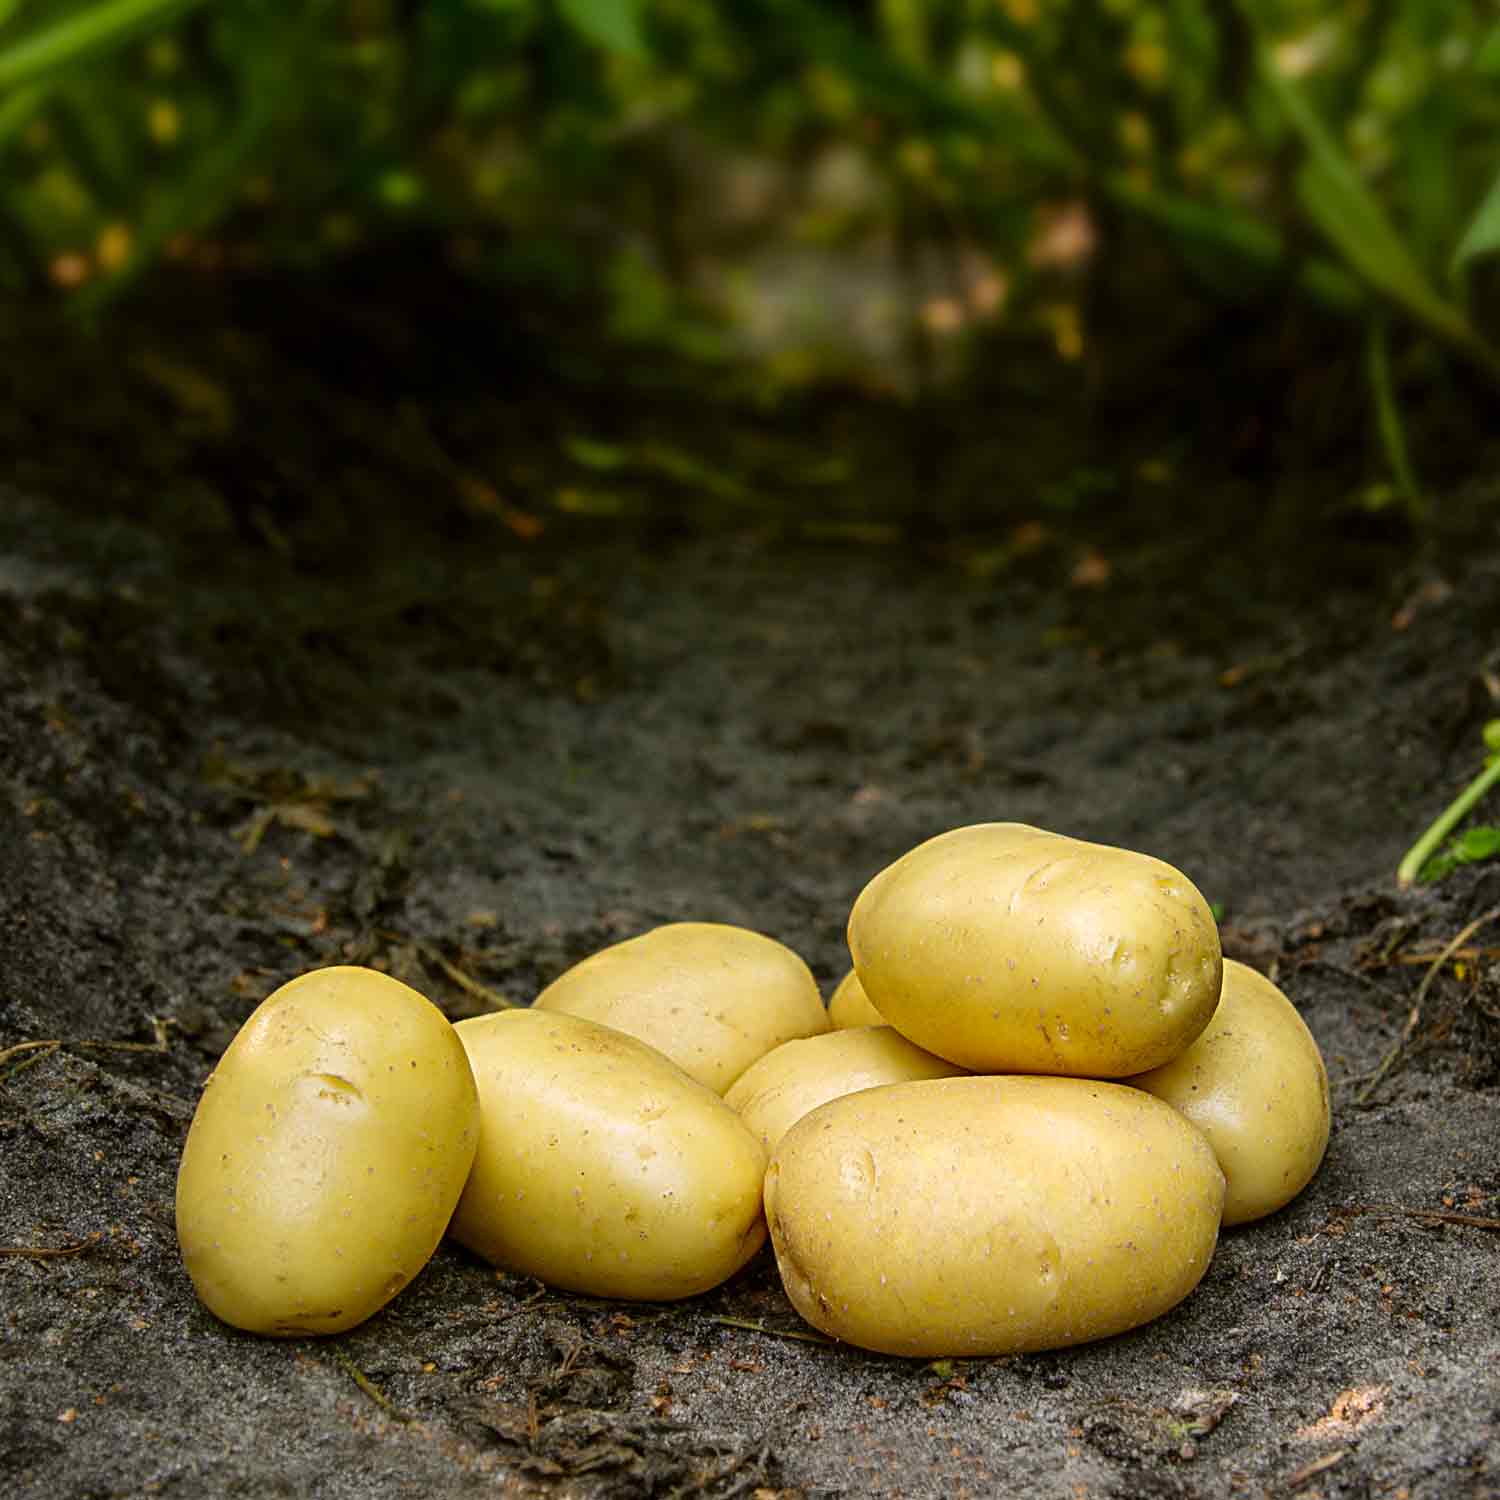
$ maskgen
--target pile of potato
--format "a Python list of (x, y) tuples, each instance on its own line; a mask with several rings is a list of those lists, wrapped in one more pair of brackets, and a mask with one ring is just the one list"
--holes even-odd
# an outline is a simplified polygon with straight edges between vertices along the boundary
[(415, 990), (370, 969), (325, 968), (283, 985), (247, 1021), (208, 1082), (185, 1146), (178, 1182), (178, 1235), (201, 1300), (224, 1321), (263, 1334), (337, 1333), (372, 1315), (421, 1270), (445, 1231), (495, 1265), (590, 1295), (658, 1300), (693, 1296), (729, 1278), (770, 1238), (790, 1301), (818, 1329), (871, 1350), (919, 1356), (998, 1354), (1057, 1347), (1135, 1328), (1185, 1298), (1207, 1269), (1220, 1229), (1279, 1209), (1312, 1178), (1327, 1144), (1330, 1106), (1322, 1057), (1295, 1009), (1267, 979), (1221, 956), (1215, 920), (1194, 886), (1162, 861), (1013, 824), (982, 824), (930, 839), (874, 878), (855, 903), (848, 930), (854, 968), (825, 1009), (809, 969), (785, 946), (743, 928), (675, 923), (598, 953), (562, 975), (531, 1006), (451, 1024)]

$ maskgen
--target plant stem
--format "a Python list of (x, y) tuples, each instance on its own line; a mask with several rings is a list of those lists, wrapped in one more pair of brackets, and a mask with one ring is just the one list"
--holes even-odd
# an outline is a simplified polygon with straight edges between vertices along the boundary
[(1438, 817), (1412, 846), (1398, 866), (1397, 881), (1401, 888), (1409, 887), (1416, 879), (1423, 867), (1442, 842), (1493, 785), (1500, 781), (1500, 754)]
[(1409, 516), (1417, 522), (1425, 519), (1427, 506), (1410, 461), (1403, 423), (1390, 369), (1386, 320), (1383, 312), (1376, 312), (1367, 323), (1366, 358), (1367, 376), (1375, 405), (1378, 428), (1382, 444), (1396, 487)]

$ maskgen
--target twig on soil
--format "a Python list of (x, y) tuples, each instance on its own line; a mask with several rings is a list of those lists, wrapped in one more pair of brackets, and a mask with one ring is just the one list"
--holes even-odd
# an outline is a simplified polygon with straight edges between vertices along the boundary
[[(1475, 962), (1482, 959), (1500, 958), (1500, 947), (1470, 948), (1466, 947), (1457, 949), (1448, 955), (1448, 959), (1466, 962)], [(1414, 965), (1436, 961), (1440, 956), (1427, 950), (1394, 956), (1389, 962), (1398, 965)]]
[(544, 1286), (507, 1310), (495, 1320), (497, 1323), (506, 1321), (535, 1305), (546, 1297), (549, 1291), (548, 1287)]
[(331, 1353), (334, 1359), (350, 1376), (358, 1388), (381, 1408), (394, 1420), (404, 1423), (412, 1420), (411, 1415), (398, 1409), (377, 1385), (366, 1376), (346, 1353), (332, 1348)]
[(1451, 1224), (1486, 1230), (1500, 1230), (1500, 1218), (1471, 1215), (1449, 1211), (1424, 1209), (1397, 1204), (1370, 1203), (1347, 1205), (1337, 1210), (1339, 1216), (1374, 1214), (1408, 1217), (1426, 1222)]
[(517, 1007), (517, 1002), (486, 986), (446, 957), (432, 944), (421, 939), (409, 938), (400, 933), (385, 929), (377, 929), (377, 936), (387, 942), (407, 945), (421, 957), (434, 964), (465, 991), (498, 1011)]
[(1333, 1467), (1344, 1459), (1350, 1450), (1346, 1449), (1339, 1449), (1306, 1463), (1293, 1473), (1286, 1481), (1286, 1489), (1290, 1492), (1299, 1489), (1313, 1478)]
[(516, 1002), (481, 983), (449, 960), (430, 944), (418, 940), (414, 945), (419, 954), (433, 962), (451, 979), (467, 992), (498, 1010), (516, 1008)]
[(1433, 960), (1420, 984), (1402, 1033), (1355, 1099), (1357, 1106), (1366, 1103), (1388, 1074), (1403, 1058), (1409, 1043), (1421, 1020), (1423, 1003), (1434, 980), (1446, 962), (1481, 928), (1500, 916), (1500, 905), (1480, 915), (1462, 929)]
[(769, 1327), (760, 1322), (723, 1315), (714, 1315), (708, 1320), (721, 1326), (742, 1329), (780, 1338), (832, 1346), (835, 1341), (819, 1334), (798, 1330), (786, 1330)]
[(26, 1058), (1, 1077), (0, 1082), (7, 1082), (25, 1069), (38, 1063), (59, 1050), (62, 1042), (53, 1040), (39, 1041), (32, 1040), (17, 1044), (0, 1052), (0, 1063), (26, 1052), (32, 1052), (32, 1056)]
[(69, 1257), (83, 1253), (97, 1244), (101, 1236), (96, 1232), (75, 1243), (53, 1247), (0, 1246), (0, 1256), (34, 1259), (49, 1259)]
[(169, 1050), (168, 1030), (173, 1023), (169, 1018), (149, 1017), (155, 1039), (150, 1043), (97, 1039), (34, 1039), (26, 1040), (0, 1051), (0, 1064), (29, 1051), (38, 1054), (20, 1063), (1, 1078), (0, 1082), (8, 1081), (24, 1068), (42, 1060), (64, 1047), (76, 1047), (125, 1052), (164, 1053)]

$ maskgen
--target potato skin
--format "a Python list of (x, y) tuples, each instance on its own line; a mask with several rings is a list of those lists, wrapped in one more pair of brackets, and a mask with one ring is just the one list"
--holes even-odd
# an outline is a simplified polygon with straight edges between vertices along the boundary
[(201, 1300), (221, 1320), (251, 1332), (282, 1336), (338, 1333), (366, 1320), (418, 1274), (438, 1245), (466, 1178), (478, 1142), (478, 1094), (462, 1047), (446, 1017), (416, 991), (377, 971), (343, 965), (309, 972), (280, 987), (256, 1009), (226, 1050), (204, 1089), (181, 1157), (176, 1196), (177, 1231), (185, 1265)]
[(1326, 1068), (1316, 1041), (1292, 1003), (1274, 983), (1246, 965), (1227, 959), (1219, 1008), (1203, 1033), (1176, 1060), (1128, 1081), (1172, 1105), (1203, 1132), (1215, 1152), (1228, 1183), (1223, 1223), (1233, 1225), (1260, 1218), (1284, 1206), (1309, 1183), (1325, 1153), (1332, 1122)]
[(858, 1027), (887, 1025), (885, 1019), (870, 1001), (861, 984), (857, 971), (851, 969), (834, 991), (829, 1001), (828, 1010), (830, 1024), (836, 1030)]
[(708, 1290), (736, 1272), (764, 1242), (766, 1231), (760, 1203), (766, 1153), (721, 1098), (638, 1039), (576, 1016), (531, 1008), (472, 1018), (454, 1028), (469, 1057), (479, 1089), (482, 1119), (479, 1150), (449, 1231), (454, 1238), (497, 1266), (535, 1276), (554, 1286), (598, 1296), (651, 1300), (674, 1300)]
[(799, 1313), (822, 1332), (873, 1351), (919, 1357), (997, 1355), (1062, 1347), (1123, 1332), (1168, 1311), (1197, 1285), (1215, 1250), (1224, 1179), (1204, 1138), (1175, 1111), (1125, 1084), (1047, 1077), (968, 1077), (892, 1085), (838, 1098), (805, 1116), (784, 1136), (767, 1169), (765, 1208), (784, 1286)]
[(602, 950), (562, 974), (537, 997), (533, 1007), (579, 1016), (627, 1033), (657, 1049), (700, 1082), (721, 1095), (751, 1063), (784, 1041), (826, 1032), (830, 1026), (817, 984), (804, 961), (783, 943), (747, 929), (718, 923), (673, 923)]
[(770, 1154), (790, 1127), (811, 1110), (832, 1099), (858, 1090), (900, 1082), (958, 1076), (964, 1071), (910, 1043), (888, 1024), (841, 1029), (821, 1036), (782, 1043), (747, 1069), (725, 1095), (725, 1100)]
[(1204, 1029), (1217, 1003), (1221, 982), (1221, 953), (1216, 923), (1202, 895), (1180, 872), (1153, 857), (1044, 832), (1018, 823), (964, 827), (928, 840), (879, 873), (859, 895), (849, 920), (849, 943), (861, 983), (880, 1015), (918, 1045), (975, 1072), (1056, 1074), (1107, 1078), (1133, 1075), (1170, 1061)]

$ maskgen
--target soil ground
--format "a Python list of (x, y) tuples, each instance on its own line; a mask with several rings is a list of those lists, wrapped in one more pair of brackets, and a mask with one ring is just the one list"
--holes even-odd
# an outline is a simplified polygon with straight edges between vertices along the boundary
[[(1482, 485), (1445, 497), (1424, 540), (1232, 496), (1137, 500), (1057, 522), (1029, 553), (1006, 516), (923, 530), (919, 507), (828, 532), (772, 505), (727, 513), (676, 496), (609, 521), (549, 512), (432, 500), (378, 462), (379, 394), (330, 405), (332, 374), (231, 338), (158, 328), (158, 340), (30, 350), (1, 432), (13, 483), (0, 491), (0, 932), (0, 1472), (16, 1500), (106, 1496), (817, 1495), (1454, 1497), (1500, 1495), (1500, 873), (1480, 865), (1403, 893), (1393, 875), (1404, 847), (1476, 768), (1500, 641), (1500, 506)], [(486, 989), (520, 1002), (585, 953), (668, 920), (739, 922), (781, 938), (831, 987), (848, 967), (843, 924), (858, 889), (893, 856), (946, 827), (1001, 818), (1146, 850), (1179, 865), (1221, 909), (1225, 950), (1275, 975), (1321, 1042), (1334, 1087), (1335, 1129), (1323, 1170), (1290, 1208), (1224, 1235), (1205, 1281), (1177, 1310), (1133, 1334), (1052, 1354), (954, 1362), (901, 1361), (807, 1340), (765, 1252), (720, 1291), (677, 1306), (595, 1302), (495, 1272), (450, 1243), (387, 1310), (337, 1340), (265, 1341), (222, 1327), (197, 1302), (176, 1254), (173, 1175), (200, 1086), (237, 1026), (282, 980), (328, 962), (371, 962), (413, 982), (456, 1019), (487, 1008)], [(446, 397), (440, 441), (450, 449), (485, 416), (525, 469), (527, 402), (502, 393), (484, 410)], [(1477, 918), (1458, 965), (1431, 960)], [(426, 481), (452, 494), (452, 474), (428, 456)]]

